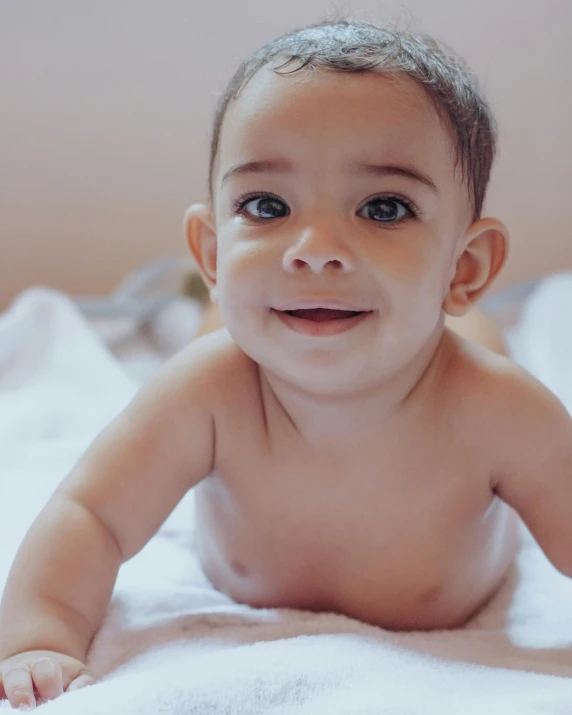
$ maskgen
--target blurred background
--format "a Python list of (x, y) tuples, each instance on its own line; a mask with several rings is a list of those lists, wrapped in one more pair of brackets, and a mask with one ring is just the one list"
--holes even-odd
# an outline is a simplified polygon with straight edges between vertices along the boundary
[(93, 3), (74, 0), (0, 0), (0, 310), (24, 288), (38, 284), (56, 287), (74, 295), (105, 295), (141, 265), (186, 251), (182, 230), (183, 214), (189, 203), (206, 198), (207, 159), (215, 101), (243, 57), (277, 34), (337, 13), (375, 22), (392, 21), (411, 30), (431, 33), (462, 54), (480, 77), (499, 121), (501, 150), (495, 168), (485, 211), (504, 220), (513, 236), (510, 260), (494, 290), (572, 268), (572, 82), (569, 65), (572, 36), (572, 2), (565, 0), (478, 0), (472, 3), (455, 0), (409, 0), (405, 2), (370, 0), (336, 3), (319, 0), (291, 0), (287, 3), (178, 0), (102, 0)]

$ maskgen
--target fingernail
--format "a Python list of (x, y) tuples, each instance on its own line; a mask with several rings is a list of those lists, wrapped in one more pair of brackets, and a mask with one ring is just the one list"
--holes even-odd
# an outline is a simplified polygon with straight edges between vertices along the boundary
[(22, 703), (18, 708), (25, 711), (29, 711), (35, 709), (36, 705), (36, 701), (34, 697), (30, 695), (28, 702), (26, 703)]

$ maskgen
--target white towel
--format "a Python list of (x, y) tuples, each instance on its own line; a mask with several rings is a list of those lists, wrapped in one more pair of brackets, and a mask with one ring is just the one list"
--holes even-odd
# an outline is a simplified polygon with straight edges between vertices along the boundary
[[(270, 713), (274, 715), (318, 714), (467, 715), (572, 713), (572, 581), (557, 573), (527, 533), (517, 566), (497, 596), (467, 627), (452, 631), (393, 633), (335, 614), (317, 614), (289, 609), (259, 610), (240, 605), (213, 589), (201, 570), (193, 548), (191, 491), (141, 553), (122, 566), (108, 613), (88, 655), (88, 664), (99, 683), (41, 706), (43, 715), (115, 715)], [(130, 399), (135, 389), (65, 295), (38, 289), (26, 292), (0, 320), (0, 585), (4, 584), (9, 566), (27, 528), (56, 486), (101, 427)]]

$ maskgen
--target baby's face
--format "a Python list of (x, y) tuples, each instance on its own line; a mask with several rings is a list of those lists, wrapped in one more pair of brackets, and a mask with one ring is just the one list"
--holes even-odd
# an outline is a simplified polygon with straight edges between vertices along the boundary
[(297, 384), (326, 392), (362, 389), (411, 360), (443, 324), (442, 304), (454, 273), (457, 243), (470, 224), (471, 208), (468, 193), (454, 172), (454, 144), (422, 89), (410, 80), (377, 75), (305, 70), (281, 77), (265, 67), (251, 81), (225, 117), (213, 176), (214, 212), (218, 248), (216, 296), (228, 329), (242, 349), (265, 368)]

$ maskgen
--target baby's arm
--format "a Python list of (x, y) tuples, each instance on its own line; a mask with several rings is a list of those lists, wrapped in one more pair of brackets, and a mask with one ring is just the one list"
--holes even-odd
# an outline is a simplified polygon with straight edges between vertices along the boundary
[[(89, 645), (103, 618), (121, 564), (136, 554), (152, 536), (187, 491), (213, 470), (214, 423), (208, 400), (210, 362), (203, 341), (197, 341), (170, 362), (150, 384), (142, 389), (129, 406), (99, 436), (59, 487), (33, 524), (20, 547), (12, 567), (0, 606), (0, 697), (8, 697), (14, 707), (26, 702), (34, 706), (33, 684), (40, 697), (56, 697), (72, 682), (68, 679), (81, 672)], [(57, 676), (46, 677), (49, 666), (36, 667), (36, 661), (47, 654), (63, 656)]]
[(495, 488), (500, 497), (518, 512), (552, 564), (565, 575), (572, 577), (572, 419), (560, 401), (546, 388), (529, 375), (523, 373), (508, 382), (508, 404), (506, 398), (503, 412), (507, 417), (496, 426), (498, 437), (504, 443), (497, 448), (503, 456), (495, 480)]

